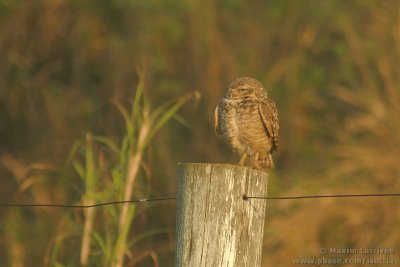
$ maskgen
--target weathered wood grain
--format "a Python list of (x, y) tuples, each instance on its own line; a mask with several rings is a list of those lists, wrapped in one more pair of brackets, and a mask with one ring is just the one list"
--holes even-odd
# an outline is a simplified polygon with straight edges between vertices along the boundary
[(243, 195), (252, 196), (266, 196), (268, 177), (266, 172), (245, 167), (223, 164), (188, 164), (178, 164), (177, 176), (178, 180), (177, 201), (177, 243), (175, 261), (175, 267), (206, 267), (223, 266), (258, 267), (261, 263), (263, 232), (265, 216), (266, 200), (243, 200)]

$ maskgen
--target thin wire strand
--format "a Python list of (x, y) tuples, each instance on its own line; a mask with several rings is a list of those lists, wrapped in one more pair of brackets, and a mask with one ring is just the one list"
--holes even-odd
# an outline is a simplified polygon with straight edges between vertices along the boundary
[(249, 199), (260, 199), (277, 200), (281, 200), (302, 199), (307, 199), (328, 198), (345, 198), (366, 197), (399, 197), (400, 193), (386, 193), (382, 194), (349, 194), (329, 195), (315, 195), (295, 196), (275, 197), (252, 196), (248, 196), (244, 195), (243, 198), (244, 200)]
[(91, 205), (77, 205), (55, 204), (0, 204), (0, 207), (46, 207), (67, 208), (91, 208), (110, 205), (115, 205), (129, 203), (153, 202), (157, 201), (176, 200), (176, 197), (166, 197), (164, 198), (155, 198), (149, 199), (147, 198), (134, 200), (118, 201), (107, 202), (99, 203)]
[[(67, 208), (81, 208), (81, 209), (98, 207), (102, 206), (123, 204), (128, 203), (140, 203), (161, 201), (176, 200), (176, 197), (166, 197), (162, 198), (146, 198), (134, 200), (105, 202), (89, 205), (78, 205), (56, 204), (14, 204), (0, 203), (0, 207), (44, 207)], [(274, 197), (252, 196), (243, 195), (243, 200), (257, 199), (270, 200), (282, 200), (305, 199), (330, 198), (344, 198), (367, 197), (400, 197), (400, 193), (386, 193), (382, 194), (350, 194), (328, 195), (316, 195), (294, 196)]]

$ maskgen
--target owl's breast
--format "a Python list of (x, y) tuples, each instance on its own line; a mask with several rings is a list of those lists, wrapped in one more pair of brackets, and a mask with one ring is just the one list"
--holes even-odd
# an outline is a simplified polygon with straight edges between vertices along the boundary
[(241, 154), (245, 152), (250, 155), (258, 152), (265, 155), (271, 151), (271, 139), (267, 133), (258, 109), (259, 104), (257, 100), (229, 100), (224, 98), (220, 103), (218, 109), (219, 119), (218, 117), (220, 135), (231, 148)]
[(238, 119), (237, 121), (238, 116), (236, 107), (237, 105), (237, 101), (227, 99), (223, 98), (219, 104), (218, 111), (218, 115), (220, 135), (228, 146), (239, 153), (244, 153), (246, 149), (246, 145), (240, 134), (240, 128), (238, 124)]

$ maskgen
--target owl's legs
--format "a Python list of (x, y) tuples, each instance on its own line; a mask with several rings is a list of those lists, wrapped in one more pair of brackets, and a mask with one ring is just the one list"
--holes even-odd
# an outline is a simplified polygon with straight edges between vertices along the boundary
[(256, 152), (253, 160), (253, 163), (256, 169), (263, 169), (258, 160), (260, 155), (257, 151), (257, 154)]
[(239, 162), (239, 166), (244, 166), (245, 161), (247, 157), (247, 153), (243, 153), (243, 154)]

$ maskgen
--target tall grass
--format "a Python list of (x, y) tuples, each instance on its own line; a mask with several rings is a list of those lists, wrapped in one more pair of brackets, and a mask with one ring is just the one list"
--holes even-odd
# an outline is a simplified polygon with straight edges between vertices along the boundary
[[(346, 55), (347, 60), (343, 60), (343, 65), (352, 59), (352, 75), (347, 86), (338, 84), (335, 89), (335, 95), (342, 103), (346, 115), (342, 121), (341, 127), (332, 130), (336, 135), (338, 142), (335, 148), (335, 153), (339, 159), (336, 172), (343, 175), (361, 175), (377, 184), (395, 184), (400, 187), (398, 177), (400, 173), (400, 168), (397, 160), (400, 155), (400, 42), (400, 27), (399, 18), (388, 17), (380, 10), (370, 12), (372, 23), (367, 27), (368, 37), (358, 31), (358, 25), (354, 25), (347, 19), (342, 19), (340, 25), (349, 48), (350, 53)], [(392, 29), (386, 32), (376, 31), (381, 28), (387, 28)], [(362, 78), (357, 80), (356, 76)]]
[[(330, 33), (334, 36), (326, 47), (320, 45), (328, 35), (320, 34), (311, 47), (311, 51), (320, 51), (325, 49), (330, 58), (327, 65), (319, 65), (321, 72), (327, 74), (324, 80), (331, 82), (313, 93), (310, 99), (304, 91), (301, 96), (307, 96), (308, 102), (299, 101), (298, 105), (306, 104), (320, 113), (287, 114), (284, 118), (288, 123), (305, 116), (301, 124), (315, 133), (305, 137), (306, 141), (296, 140), (299, 146), (304, 148), (302, 155), (312, 152), (311, 148), (319, 148), (315, 151), (319, 158), (311, 164), (319, 163), (312, 170), (320, 169), (317, 173), (306, 172), (300, 167), (291, 170), (303, 172), (286, 191), (286, 194), (312, 194), (316, 192), (323, 194), (354, 193), (383, 193), (400, 192), (400, 168), (398, 162), (400, 155), (400, 108), (400, 7), (397, 2), (354, 1), (350, 9), (330, 6), (333, 2), (326, 1), (328, 8), (337, 8), (335, 18), (328, 24)], [(287, 265), (291, 257), (320, 257), (318, 248), (325, 247), (355, 248), (366, 247), (386, 247), (397, 248), (400, 244), (400, 211), (397, 198), (365, 199), (352, 199), (270, 203), (270, 220), (266, 227), (265, 246), (265, 266), (276, 266)], [(295, 83), (301, 91), (309, 90), (300, 83)], [(359, 254), (344, 256), (348, 258), (358, 258)], [(300, 63), (304, 66), (308, 65), (304, 57)], [(327, 29), (316, 26), (319, 33)], [(391, 258), (396, 262), (399, 255), (392, 255)], [(288, 126), (288, 131), (297, 130)], [(353, 12), (359, 7), (360, 12)]]
[[(67, 161), (67, 165), (72, 164), (81, 179), (81, 185), (83, 192), (80, 203), (84, 205), (91, 205), (101, 202), (130, 200), (134, 195), (136, 182), (139, 176), (143, 175), (140, 171), (145, 155), (145, 150), (155, 135), (178, 111), (184, 104), (195, 98), (196, 94), (191, 93), (167, 102), (152, 110), (143, 92), (143, 83), (139, 83), (131, 107), (127, 108), (117, 101), (111, 102), (123, 119), (125, 132), (121, 139), (116, 141), (104, 136), (98, 136), (87, 132), (85, 139), (77, 141), (71, 151)], [(126, 203), (121, 205), (109, 206), (98, 209), (91, 208), (82, 210), (82, 217), (80, 212), (70, 214), (68, 220), (75, 229), (75, 233), (69, 233), (69, 237), (61, 238), (50, 245), (48, 258), (47, 262), (51, 265), (66, 266), (77, 264), (76, 258), (63, 255), (64, 248), (69, 246), (70, 239), (81, 238), (79, 263), (84, 266), (100, 265), (118, 267), (126, 265), (133, 257), (132, 246), (136, 244), (130, 241), (135, 239), (131, 234), (132, 222), (136, 216), (137, 208), (135, 204)], [(146, 230), (151, 234), (152, 229)]]

